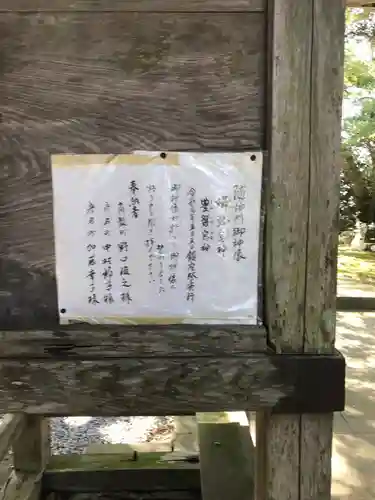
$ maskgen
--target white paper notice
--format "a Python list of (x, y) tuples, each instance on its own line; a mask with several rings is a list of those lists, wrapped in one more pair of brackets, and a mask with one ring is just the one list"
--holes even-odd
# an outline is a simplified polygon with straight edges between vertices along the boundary
[(130, 155), (52, 155), (56, 268), (61, 323), (78, 322), (132, 324), (146, 323), (257, 323), (258, 289), (258, 264), (262, 171), (262, 154), (256, 153), (140, 153)]

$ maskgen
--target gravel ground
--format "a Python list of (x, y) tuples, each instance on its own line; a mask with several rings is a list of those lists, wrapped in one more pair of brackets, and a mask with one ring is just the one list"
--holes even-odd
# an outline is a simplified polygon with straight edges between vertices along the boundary
[(159, 439), (167, 439), (172, 436), (173, 426), (173, 419), (170, 417), (131, 417), (109, 418), (87, 417), (60, 417), (51, 419), (51, 446), (53, 454), (83, 453), (89, 444), (100, 443), (131, 443), (149, 441), (153, 441)]

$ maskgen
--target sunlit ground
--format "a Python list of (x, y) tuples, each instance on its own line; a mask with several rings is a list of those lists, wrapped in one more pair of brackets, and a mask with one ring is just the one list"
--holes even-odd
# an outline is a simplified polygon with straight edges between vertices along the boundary
[(372, 290), (375, 295), (375, 252), (361, 251), (353, 250), (346, 246), (340, 246), (338, 256), (338, 287), (347, 285), (353, 288), (357, 287), (360, 290)]
[[(154, 417), (142, 417), (133, 420), (131, 428), (124, 428), (124, 424), (126, 420), (118, 420), (113, 422), (105, 423), (105, 420), (98, 430), (98, 433), (110, 443), (133, 443), (138, 442), (143, 439), (144, 435), (151, 429), (154, 423)], [(92, 420), (92, 417), (65, 417), (64, 420), (69, 427), (78, 428), (87, 424)]]
[(106, 444), (130, 444), (144, 441), (150, 438), (152, 432), (157, 429), (162, 433), (171, 433), (170, 419), (166, 419), (162, 417), (117, 417), (107, 418), (91, 417), (61, 417), (51, 419), (51, 444), (53, 454), (79, 453), (83, 453), (90, 445), (99, 443)]
[(332, 461), (333, 479), (332, 493), (334, 498), (343, 499), (369, 500), (375, 498), (375, 313), (339, 313), (338, 318), (337, 339), (336, 346), (345, 355), (347, 364), (346, 379), (346, 411), (335, 416), (334, 452)]

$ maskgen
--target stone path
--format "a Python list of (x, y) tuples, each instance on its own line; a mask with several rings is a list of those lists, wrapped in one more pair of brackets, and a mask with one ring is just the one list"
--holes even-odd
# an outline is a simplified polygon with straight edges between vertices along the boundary
[(333, 476), (332, 497), (342, 500), (369, 500), (375, 498), (375, 313), (338, 313), (336, 347), (345, 355), (347, 363), (346, 382), (346, 408), (344, 412), (335, 415), (333, 454), (332, 464)]
[(340, 296), (366, 297), (375, 297), (375, 291), (374, 286), (367, 284), (361, 284), (359, 289), (358, 286), (358, 282), (354, 280), (347, 278), (341, 278), (338, 283), (337, 288), (337, 295)]

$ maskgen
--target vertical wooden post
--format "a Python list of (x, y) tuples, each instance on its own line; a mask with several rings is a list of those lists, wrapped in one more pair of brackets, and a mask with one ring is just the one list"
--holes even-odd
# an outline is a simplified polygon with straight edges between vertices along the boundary
[(38, 415), (27, 415), (24, 428), (13, 445), (13, 452), (14, 468), (16, 473), (39, 473), (43, 471), (48, 461), (50, 453), (50, 444), (49, 419), (43, 417)]
[[(266, 214), (265, 255), (265, 319), (269, 334), (269, 339), (278, 352), (287, 351), (302, 351), (303, 343), (307, 240), (309, 169), (309, 131), (311, 86), (312, 14), (312, 0), (271, 0), (268, 15), (269, 34), (268, 57), (270, 63), (268, 81), (269, 85), (268, 94), (267, 145), (269, 156)], [(257, 413), (256, 418), (257, 435), (256, 444), (256, 500), (277, 499), (299, 499), (298, 475), (299, 471), (299, 428), (300, 418), (296, 416), (273, 416), (263, 413)]]
[[(336, 267), (339, 166), (336, 158), (339, 151), (343, 76), (344, 24), (344, 0), (273, 0), (269, 14), (270, 36), (270, 103), (268, 124), (269, 178), (266, 231), (265, 279), (266, 289), (265, 311), (270, 341), (279, 352), (331, 352), (334, 344), (335, 320), (335, 273)], [(257, 450), (256, 499), (330, 499), (331, 472), (332, 415), (276, 415), (258, 413), (257, 418)]]
[[(312, 60), (310, 156), (309, 214), (306, 273), (307, 278), (306, 289), (304, 343), (304, 352), (332, 352), (335, 340), (336, 306), (336, 281), (339, 210), (341, 110), (343, 82), (345, 13), (345, 0), (315, 0), (313, 14), (313, 41)], [(328, 414), (319, 416), (301, 415), (300, 494), (302, 500), (314, 498), (325, 499), (331, 497), (331, 467), (333, 415)]]

